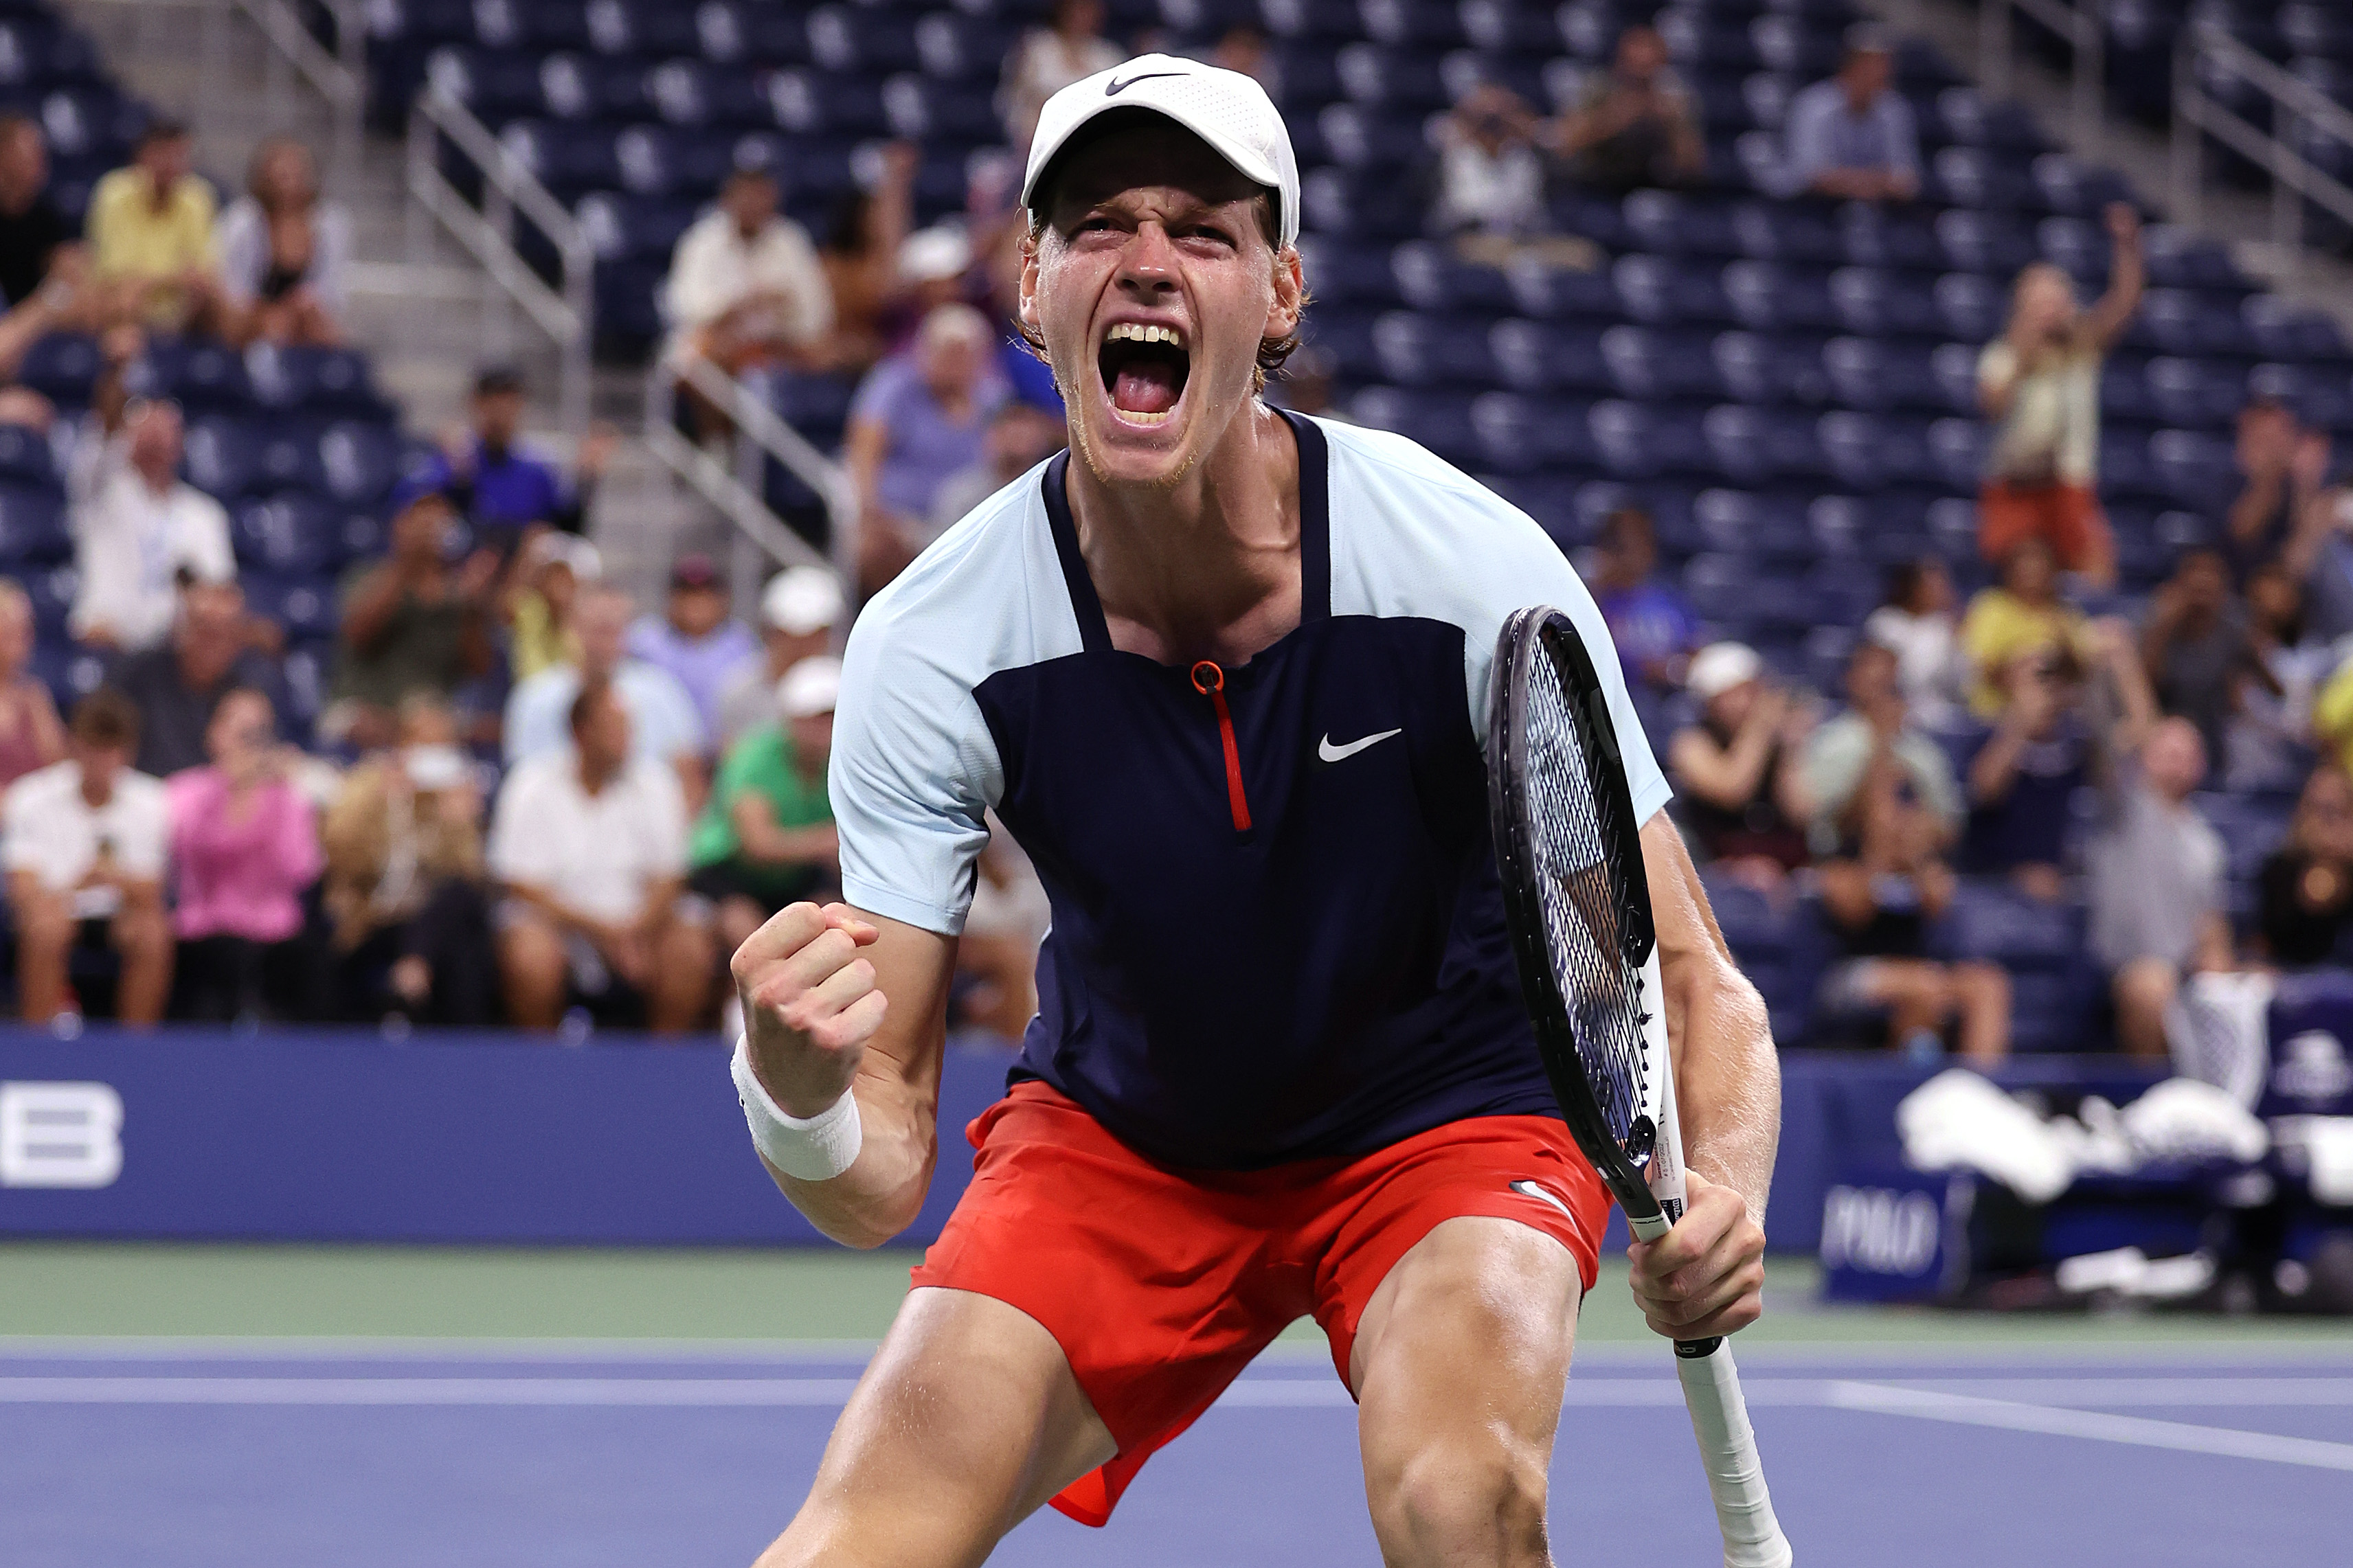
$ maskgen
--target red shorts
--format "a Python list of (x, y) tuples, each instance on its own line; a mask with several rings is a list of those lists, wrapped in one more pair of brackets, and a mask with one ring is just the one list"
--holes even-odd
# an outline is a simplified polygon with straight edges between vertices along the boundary
[(1461, 1215), (1509, 1217), (1557, 1238), (1576, 1258), (1586, 1289), (1592, 1287), (1610, 1198), (1559, 1121), (1527, 1115), (1479, 1118), (1440, 1126), (1363, 1157), (1307, 1161), (1251, 1172), (1178, 1171), (1154, 1163), (1117, 1141), (1076, 1103), (1041, 1082), (1021, 1082), (966, 1130), (978, 1152), (976, 1178), (913, 1277), (913, 1285), (968, 1290), (1012, 1304), (1050, 1331), (1119, 1448), (1115, 1458), (1056, 1496), (1053, 1506), (1085, 1523), (1102, 1525), (1148, 1456), (1183, 1432), (1287, 1325), (1310, 1313), (1324, 1331), (1344, 1384), (1360, 1316), (1389, 1269), (1440, 1222)]
[(1991, 479), (1981, 486), (1979, 513), (1981, 553), (1988, 562), (2000, 565), (2014, 547), (2031, 536), (2047, 541), (2062, 570), (2082, 572), (2102, 567), (2113, 560), (2114, 549), (2109, 526), (2094, 490), (2084, 486), (2057, 482), (2029, 486)]

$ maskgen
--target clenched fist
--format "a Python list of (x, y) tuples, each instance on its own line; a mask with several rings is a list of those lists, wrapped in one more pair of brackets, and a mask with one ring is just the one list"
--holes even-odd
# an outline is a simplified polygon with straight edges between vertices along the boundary
[(1632, 1289), (1651, 1330), (1677, 1341), (1701, 1340), (1733, 1333), (1760, 1317), (1765, 1237), (1739, 1192), (1687, 1172), (1686, 1210), (1668, 1234), (1655, 1242), (1635, 1242), (1630, 1249)]
[(875, 984), (875, 970), (858, 950), (876, 942), (881, 932), (844, 905), (799, 902), (783, 909), (744, 942), (731, 960), (731, 972), (739, 991), (754, 1071), (777, 1106), (793, 1118), (814, 1118), (831, 1107), (851, 1085), (866, 1046), (882, 1024), (887, 1002)]

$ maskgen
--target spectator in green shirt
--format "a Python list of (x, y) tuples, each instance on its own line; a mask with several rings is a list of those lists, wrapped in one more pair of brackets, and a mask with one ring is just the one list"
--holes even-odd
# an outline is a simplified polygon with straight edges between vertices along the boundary
[(776, 687), (776, 719), (747, 731), (728, 752), (690, 843), (691, 888), (714, 902), (723, 949), (731, 952), (786, 903), (829, 895), (839, 877), (839, 840), (826, 790), (826, 773), (842, 667), (832, 656), (816, 656), (794, 664)]

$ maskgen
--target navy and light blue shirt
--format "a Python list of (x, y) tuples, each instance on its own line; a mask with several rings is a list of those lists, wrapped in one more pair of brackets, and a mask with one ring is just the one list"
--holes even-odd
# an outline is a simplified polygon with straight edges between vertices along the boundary
[[(1009, 485), (943, 535), (860, 616), (849, 643), (829, 778), (848, 902), (944, 935), (961, 931), (992, 808), (1032, 858), (1053, 907), (1038, 973), (1040, 1002), (1012, 1077), (1045, 1080), (1132, 1147), (1171, 1166), (1236, 1169), (1366, 1152), (1451, 1121), (1489, 1114), (1556, 1114), (1519, 994), (1492, 855), (1483, 755), (1493, 649), (1503, 620), (1521, 605), (1548, 602), (1571, 616), (1592, 647), (1609, 644), (1600, 615), (1567, 561), (1536, 523), (1405, 437), (1288, 416), (1301, 447), (1301, 625), (1222, 678), (1242, 801), (1233, 800), (1224, 724), (1190, 670), (1113, 647), (1066, 500), (1066, 453)], [(1637, 819), (1647, 820), (1670, 796), (1612, 659), (1598, 659), (1622, 742)]]
[(1794, 189), (1802, 192), (1824, 174), (1866, 169), (1916, 176), (1920, 169), (1915, 113), (1904, 97), (1892, 89), (1882, 90), (1859, 116), (1851, 109), (1844, 86), (1834, 77), (1809, 87), (1791, 100), (1786, 116), (1787, 164)]

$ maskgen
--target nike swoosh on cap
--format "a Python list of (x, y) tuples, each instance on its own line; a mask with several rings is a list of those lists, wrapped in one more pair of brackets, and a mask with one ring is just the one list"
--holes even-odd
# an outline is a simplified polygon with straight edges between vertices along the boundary
[(1328, 763), (1343, 761), (1383, 741), (1402, 733), (1402, 730), (1395, 728), (1368, 735), (1344, 745), (1335, 745), (1327, 731), (1319, 742), (1318, 755), (1322, 761)]
[(1104, 92), (1104, 97), (1115, 97), (1131, 86), (1142, 81), (1160, 78), (1182, 77), (1191, 73), (1177, 71), (1142, 73), (1123, 80), (1115, 77), (1107, 83)]

